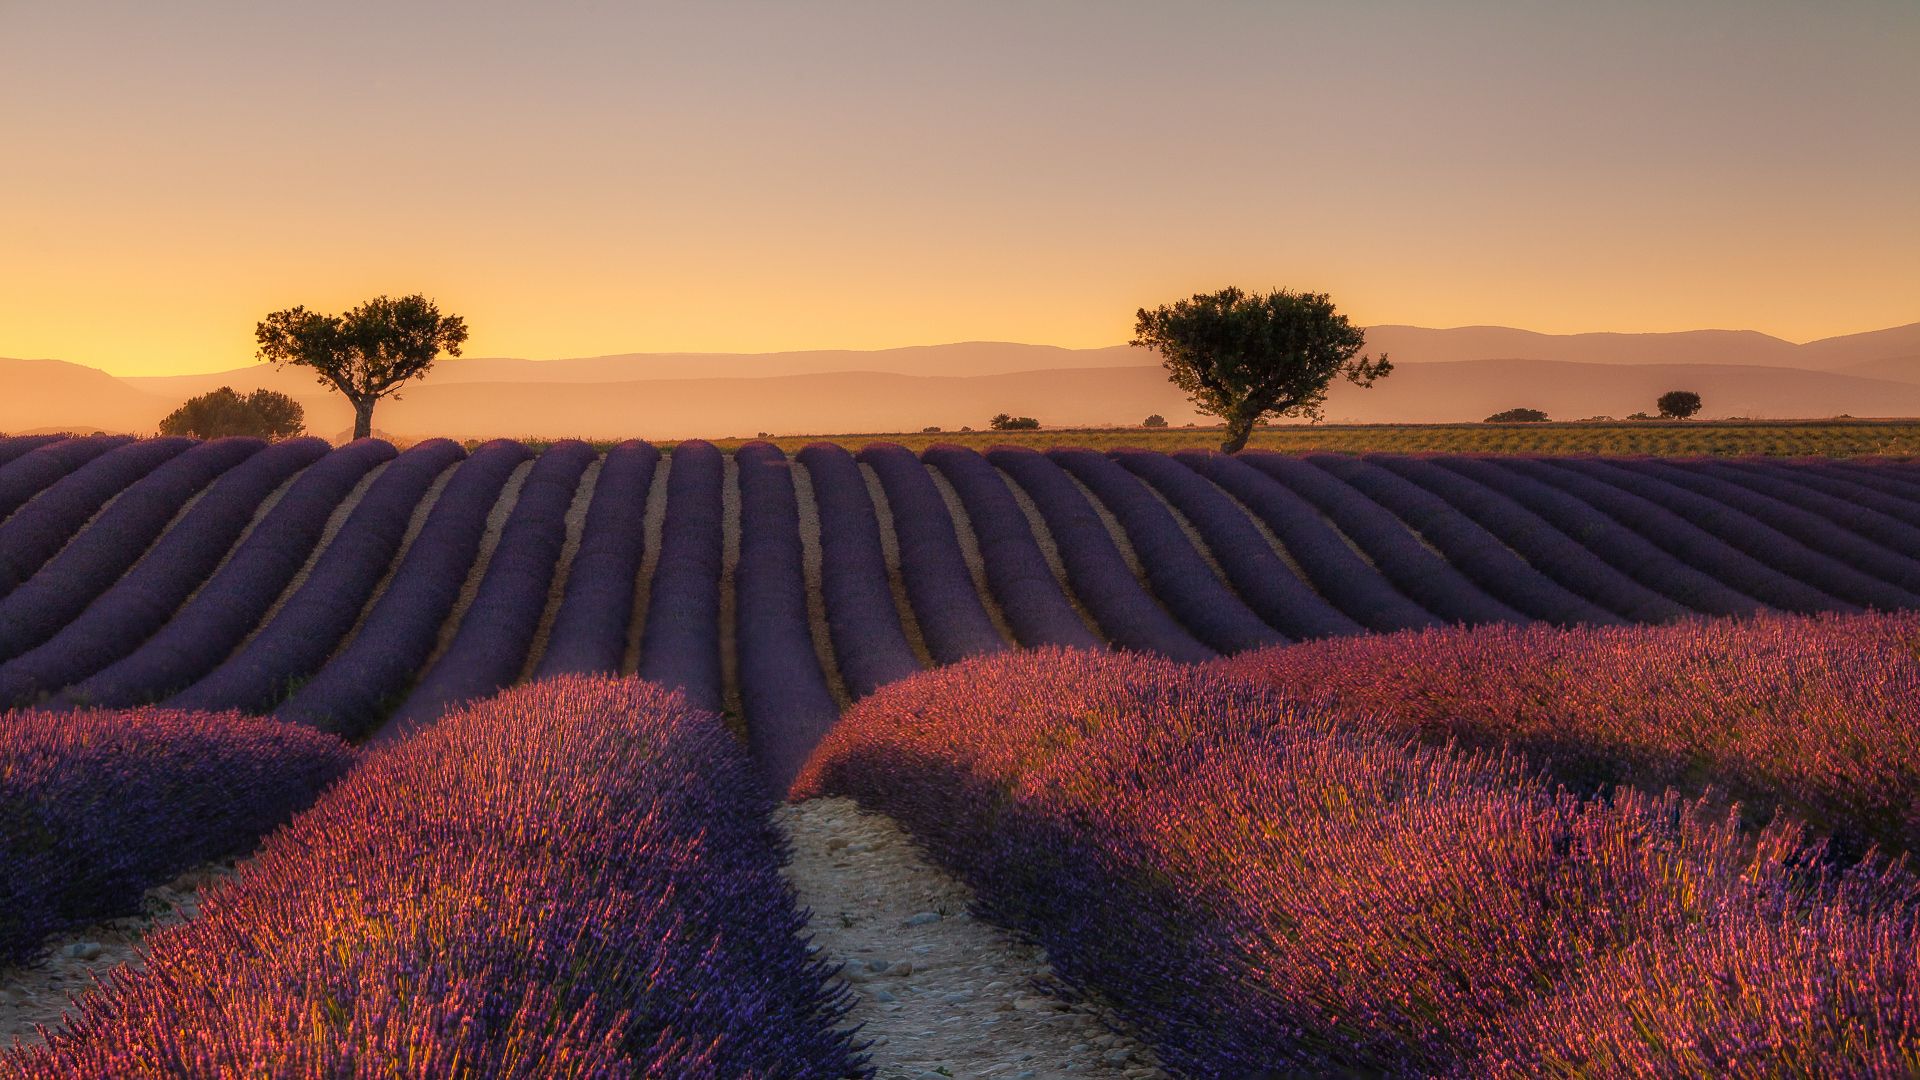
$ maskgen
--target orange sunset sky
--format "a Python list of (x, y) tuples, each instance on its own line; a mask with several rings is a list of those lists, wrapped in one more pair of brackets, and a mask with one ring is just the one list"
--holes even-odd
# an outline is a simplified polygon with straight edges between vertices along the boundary
[(0, 3), (0, 357), (56, 357), (133, 375), (215, 370), (248, 363), (255, 319), (296, 302), (333, 311), (379, 292), (425, 291), (472, 324), (468, 354), (553, 357), (629, 351), (869, 348), (977, 338), (1095, 347), (1126, 340), (1134, 308), (1229, 284), (1326, 289), (1357, 322), (1512, 325), (1553, 332), (1741, 327), (1801, 340), (1920, 320), (1920, 4), (1912, 0), (1527, 2), (562, 3)]

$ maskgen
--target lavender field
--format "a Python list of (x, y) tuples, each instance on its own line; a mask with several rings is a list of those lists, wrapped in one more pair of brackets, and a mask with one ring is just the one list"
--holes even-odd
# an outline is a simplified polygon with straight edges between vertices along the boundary
[[(0, 1076), (955, 1076), (1066, 1075), (1050, 1049), (965, 1065), (870, 1036), (895, 1009), (925, 1009), (927, 1031), (987, 987), (888, 990), (812, 943), (824, 911), (793, 875), (778, 800), (848, 799), (904, 829), (925, 866), (973, 898), (912, 928), (968, 918), (1043, 951), (1048, 991), (1002, 1012), (1076, 1008), (1135, 1043), (1092, 1044), (1087, 1071), (1114, 1076), (1451, 1075), (1905, 1075), (1920, 1070), (1920, 901), (1908, 860), (1920, 847), (1920, 467), (1900, 461), (1274, 453), (1090, 448), (714, 445), (321, 441), (0, 437), (0, 921), (0, 1009), (31, 997), (65, 1024), (19, 1025)], [(190, 917), (141, 938), (142, 964), (52, 984), (48, 967), (183, 873), (233, 858), (240, 863)], [(1024, 1042), (950, 1026), (944, 1038), (989, 1049)], [(840, 847), (834, 871), (859, 876), (862, 852)]]

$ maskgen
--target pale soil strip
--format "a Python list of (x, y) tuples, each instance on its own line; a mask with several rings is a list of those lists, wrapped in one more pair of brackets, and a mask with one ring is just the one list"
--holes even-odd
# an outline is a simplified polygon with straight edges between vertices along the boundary
[(930, 668), (935, 665), (906, 591), (902, 570), (902, 561), (891, 508), (877, 474), (865, 463), (858, 463), (876, 515), (880, 540), (887, 569), (890, 589), (905, 636), (923, 667)]
[(1152, 595), (1152, 587), (1142, 562), (1122, 524), (1112, 513), (1099, 496), (1070, 471), (1061, 467), (1061, 472), (1073, 483), (1092, 508), (1113, 541), (1121, 556), (1141, 586)]
[[(276, 599), (236, 649), (235, 653), (244, 648), (275, 618), (290, 599), (305, 583), (318, 560), (331, 544), (373, 483), (391, 462), (381, 462), (362, 477), (332, 511), (321, 534), (304, 562), (283, 588)], [(445, 474), (431, 487), (423, 504), (431, 501), (446, 478)], [(419, 519), (416, 514), (416, 528)]]
[(1091, 632), (1103, 641), (1110, 641), (1109, 637), (1082, 604), (1069, 582), (1061, 555), (1043, 516), (1024, 489), (1010, 476), (996, 468), (995, 472), (1009, 491), (1026, 518), (1031, 532), (1067, 600)]
[(197, 913), (202, 891), (234, 874), (234, 860), (201, 866), (145, 893), (141, 913), (105, 922), (51, 941), (41, 961), (0, 972), (0, 1047), (12, 1047), (18, 1040), (31, 1044), (41, 1042), (37, 1027), (57, 1028), (72, 1000), (108, 979), (125, 964), (137, 969), (142, 960), (139, 949), (147, 937), (157, 930), (187, 921)]
[(909, 836), (887, 817), (863, 812), (848, 799), (817, 799), (781, 807), (777, 817), (792, 842), (793, 856), (784, 872), (810, 916), (811, 943), (840, 969), (857, 996), (848, 1022), (859, 1026), (880, 1080), (1024, 1080), (1080, 1075), (1146, 1080), (1166, 1077), (1151, 1052), (1094, 1003), (1074, 1000), (1055, 978), (1043, 951), (969, 915), (973, 894), (920, 853)]
[(633, 613), (629, 621), (627, 645), (621, 668), (622, 673), (630, 675), (637, 671), (644, 628), (650, 600), (651, 585), (659, 560), (664, 534), (667, 483), (672, 457), (664, 454), (657, 464), (650, 485), (643, 518), (644, 548), (636, 582)]
[(840, 708), (844, 709), (853, 701), (843, 679), (833, 650), (825, 606), (822, 569), (823, 553), (820, 541), (820, 522), (809, 471), (797, 462), (792, 463), (792, 475), (799, 515), (801, 540), (810, 629), (817, 658), (826, 677), (829, 688)]
[(1142, 488), (1159, 501), (1186, 536), (1190, 543), (1226, 588), (1233, 589), (1231, 582), (1201, 533), (1193, 523), (1188, 519), (1151, 484), (1144, 479), (1136, 477)]
[[(536, 457), (522, 462), (516, 467), (499, 493), (487, 519), (474, 560), (452, 608), (441, 625), (439, 637), (432, 652), (416, 674), (416, 678), (431, 670), (452, 643), (467, 612), (470, 608), (501, 538), (504, 529), (529, 474), (537, 461)], [(375, 596), (383, 595), (386, 586), (385, 582)]]
[(546, 605), (517, 682), (529, 679), (544, 655), (552, 626), (557, 617), (574, 561), (581, 543), (588, 509), (597, 486), (597, 480), (604, 459), (596, 459), (584, 470), (574, 497), (565, 516), (566, 533), (563, 547), (556, 562)]
[(947, 507), (964, 561), (974, 582), (976, 592), (992, 623), (1004, 641), (1011, 647), (1018, 647), (1018, 640), (992, 592), (986, 574), (985, 561), (964, 505), (957, 493), (938, 470), (922, 465)]
[(723, 454), (722, 503), (722, 566), (719, 587), (719, 639), (723, 702), (726, 713), (745, 722), (740, 694), (736, 640), (737, 599), (734, 578), (740, 561), (742, 514), (738, 464), (732, 453)]

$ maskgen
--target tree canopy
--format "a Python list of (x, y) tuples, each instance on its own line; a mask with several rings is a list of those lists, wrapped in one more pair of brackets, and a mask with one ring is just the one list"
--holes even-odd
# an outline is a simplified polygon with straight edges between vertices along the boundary
[(289, 438), (300, 434), (304, 428), (304, 409), (299, 403), (283, 393), (267, 389), (258, 389), (244, 397), (226, 385), (213, 391), (192, 397), (160, 422), (160, 433), (169, 436), (183, 435), (206, 439), (230, 436), (248, 436), (272, 440)]
[(1531, 408), (1520, 407), (1502, 411), (1487, 417), (1485, 423), (1534, 423), (1547, 422), (1549, 418), (1546, 412)]
[(1232, 287), (1152, 309), (1139, 309), (1133, 345), (1158, 350), (1173, 382), (1188, 394), (1197, 409), (1225, 420), (1227, 437), (1221, 448), (1230, 453), (1243, 448), (1257, 421), (1270, 415), (1320, 418), (1329, 383), (1338, 375), (1364, 388), (1393, 370), (1385, 354), (1376, 359), (1360, 355), (1365, 345), (1364, 329), (1351, 326), (1325, 294), (1277, 290), (1261, 296)]
[(1661, 417), (1672, 419), (1687, 419), (1699, 412), (1703, 404), (1700, 394), (1691, 391), (1675, 390), (1663, 394), (1658, 398), (1656, 404)]
[(417, 294), (395, 299), (382, 295), (336, 317), (296, 307), (271, 313), (255, 327), (259, 358), (280, 366), (295, 365), (313, 368), (320, 382), (335, 388), (355, 407), (355, 439), (370, 435), (373, 406), (380, 398), (391, 395), (408, 380), (428, 372), (441, 352), (457, 357), (469, 331), (460, 315), (442, 315), (433, 301)]
[(990, 426), (993, 430), (1034, 430), (1040, 427), (1039, 421), (1031, 417), (1012, 416), (1006, 413), (1000, 413), (991, 418), (989, 422)]

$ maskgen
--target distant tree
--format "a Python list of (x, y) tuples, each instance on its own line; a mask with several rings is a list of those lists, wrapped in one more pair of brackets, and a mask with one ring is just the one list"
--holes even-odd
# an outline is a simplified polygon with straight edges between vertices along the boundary
[(1686, 420), (1699, 412), (1702, 407), (1702, 400), (1698, 392), (1675, 390), (1662, 394), (1657, 400), (1656, 405), (1662, 418)]
[(1039, 420), (1031, 417), (1017, 417), (1004, 413), (994, 415), (990, 422), (990, 427), (994, 430), (1031, 430), (1040, 428)]
[(1484, 422), (1491, 423), (1536, 423), (1548, 421), (1548, 416), (1544, 411), (1528, 408), (1513, 408), (1488, 416)]
[(272, 440), (291, 438), (304, 430), (304, 410), (300, 404), (285, 394), (266, 389), (258, 389), (244, 397), (226, 385), (213, 391), (190, 398), (160, 422), (162, 435), (176, 436), (183, 435), (206, 439), (228, 436), (249, 436)]
[(1262, 297), (1231, 287), (1212, 294), (1203, 294), (1152, 310), (1139, 309), (1133, 345), (1158, 350), (1173, 382), (1186, 392), (1196, 407), (1225, 421), (1227, 436), (1220, 449), (1232, 453), (1244, 447), (1256, 422), (1269, 414), (1319, 419), (1330, 381), (1339, 375), (1364, 388), (1393, 370), (1384, 353), (1378, 360), (1359, 355), (1365, 344), (1365, 333), (1339, 314), (1326, 294), (1277, 290)]
[(1638, 411), (1628, 415), (1625, 419), (1629, 421), (1646, 421), (1656, 419), (1656, 417), (1642, 411)]
[(320, 382), (338, 389), (355, 408), (354, 438), (370, 435), (373, 408), (380, 398), (392, 395), (409, 379), (426, 374), (442, 351), (457, 357), (469, 333), (462, 317), (441, 314), (433, 301), (417, 294), (394, 299), (382, 295), (336, 317), (296, 307), (271, 313), (255, 327), (259, 358), (280, 366), (293, 365), (313, 368)]
[(922, 428), (922, 433), (938, 433), (942, 432), (942, 428), (938, 426), (927, 426)]
[(961, 432), (971, 432), (975, 430), (970, 426), (966, 426), (962, 425)]
[(1143, 420), (1142, 427), (1149, 428), (1155, 429), (1168, 427), (1168, 423), (1166, 419), (1163, 415), (1155, 413), (1148, 416)]

